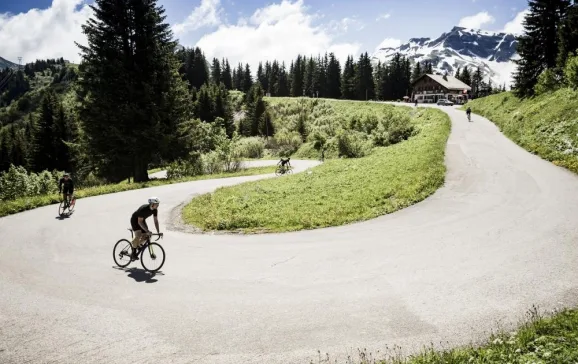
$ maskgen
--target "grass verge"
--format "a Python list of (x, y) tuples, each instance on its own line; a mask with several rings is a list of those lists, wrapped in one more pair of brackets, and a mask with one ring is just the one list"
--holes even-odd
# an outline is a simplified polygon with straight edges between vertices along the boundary
[[(259, 167), (243, 169), (237, 172), (201, 175), (180, 179), (169, 180), (163, 179), (157, 179), (142, 183), (127, 183), (111, 184), (76, 190), (74, 194), (77, 199), (94, 196), (144, 188), (159, 186), (176, 183), (201, 180), (245, 176), (263, 174), (274, 173), (276, 167), (272, 166)], [(47, 194), (20, 198), (13, 200), (3, 201), (0, 205), (0, 217), (60, 202), (61, 198), (61, 194)]]
[[(501, 364), (547, 364), (578, 363), (578, 309), (564, 309), (547, 316), (541, 315), (535, 307), (527, 313), (526, 319), (514, 332), (507, 332), (503, 330), (493, 335), (480, 346), (472, 345), (444, 350), (427, 349), (418, 354), (405, 357), (401, 353), (401, 348), (396, 348), (388, 353), (380, 354), (376, 357), (365, 350), (359, 350), (357, 359), (349, 359), (348, 363), (373, 364)], [(327, 363), (334, 362), (327, 356), (318, 360), (319, 363)]]
[(506, 136), (525, 149), (557, 165), (578, 173), (578, 91), (567, 89), (560, 89), (558, 91), (523, 100), (517, 98), (510, 91), (474, 100), (467, 103), (474, 113), (484, 116), (496, 124)]
[(373, 153), (364, 158), (328, 160), (322, 165), (306, 172), (280, 178), (247, 183), (220, 189), (211, 194), (202, 195), (192, 200), (182, 211), (183, 220), (203, 230), (225, 230), (243, 232), (280, 232), (334, 226), (368, 219), (407, 207), (426, 198), (443, 185), (445, 176), (444, 156), (446, 143), (450, 130), (450, 119), (444, 112), (434, 109), (422, 109), (416, 115), (413, 122), (419, 133), (407, 140), (392, 146), (375, 148)]

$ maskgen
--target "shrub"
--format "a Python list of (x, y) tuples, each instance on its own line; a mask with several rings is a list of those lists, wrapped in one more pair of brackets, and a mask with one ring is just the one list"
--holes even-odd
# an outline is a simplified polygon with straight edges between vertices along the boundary
[(279, 155), (282, 156), (289, 156), (297, 151), (303, 142), (302, 139), (302, 135), (297, 131), (290, 131), (286, 129), (282, 129), (274, 135), (275, 142), (277, 146)]
[(205, 167), (205, 172), (209, 174), (221, 173), (223, 169), (223, 163), (218, 152), (214, 151), (208, 153), (203, 155), (203, 163)]
[(535, 94), (538, 95), (555, 90), (561, 86), (561, 82), (560, 78), (553, 69), (548, 69), (543, 71), (538, 78), (538, 82), (534, 87)]
[(167, 179), (178, 179), (186, 177), (201, 175), (204, 173), (204, 169), (203, 160), (200, 154), (196, 153), (190, 156), (188, 160), (184, 160), (180, 159), (169, 164), (167, 168)]
[(572, 55), (568, 58), (564, 70), (564, 74), (565, 80), (568, 86), (574, 89), (578, 89), (578, 56)]
[(337, 141), (338, 154), (340, 157), (353, 158), (357, 158), (362, 157), (368, 154), (371, 150), (371, 141), (366, 140), (366, 134), (358, 131), (350, 130), (339, 130), (336, 137)]
[(240, 156), (246, 158), (262, 158), (264, 152), (265, 146), (265, 142), (263, 138), (255, 137), (249, 137), (247, 138), (243, 138), (238, 141), (237, 146), (239, 149)]

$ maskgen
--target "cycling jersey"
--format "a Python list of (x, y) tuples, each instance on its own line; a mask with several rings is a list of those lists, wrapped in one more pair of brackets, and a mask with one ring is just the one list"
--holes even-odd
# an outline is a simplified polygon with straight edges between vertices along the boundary
[(137, 230), (143, 230), (141, 226), (138, 223), (138, 218), (141, 217), (144, 219), (143, 224), (148, 230), (148, 226), (146, 223), (146, 219), (152, 215), (156, 216), (157, 218), (158, 210), (156, 209), (151, 209), (149, 204), (146, 204), (141, 206), (132, 214), (130, 222), (131, 224), (131, 228), (136, 231)]
[(63, 179), (65, 178), (61, 178), (59, 182), (59, 189), (60, 191), (65, 193), (72, 194), (74, 190), (74, 184), (72, 179), (70, 178), (68, 178), (68, 180)]

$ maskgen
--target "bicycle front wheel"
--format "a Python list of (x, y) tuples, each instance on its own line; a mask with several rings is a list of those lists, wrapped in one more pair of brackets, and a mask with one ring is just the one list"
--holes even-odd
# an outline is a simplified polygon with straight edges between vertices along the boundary
[(146, 248), (142, 250), (140, 258), (141, 259), (141, 263), (144, 269), (150, 272), (155, 272), (161, 269), (165, 261), (165, 252), (161, 245), (157, 243), (150, 243)]
[(67, 208), (66, 203), (65, 201), (62, 201), (59, 206), (58, 210), (59, 212), (59, 216), (64, 216)]
[(129, 265), (131, 261), (131, 258), (133, 249), (131, 243), (126, 239), (120, 239), (115, 245), (113, 249), (113, 257), (114, 261), (119, 267), (123, 268)]

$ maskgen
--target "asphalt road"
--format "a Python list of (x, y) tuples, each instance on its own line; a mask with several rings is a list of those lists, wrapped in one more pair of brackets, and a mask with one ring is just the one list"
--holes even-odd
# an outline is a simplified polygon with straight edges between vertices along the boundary
[[(493, 124), (475, 114), (470, 124), (462, 111), (446, 108), (454, 123), (447, 148), (447, 178), (445, 186), (428, 199), (409, 208), (369, 221), (340, 227), (292, 233), (247, 236), (214, 234), (194, 235), (166, 229), (171, 210), (195, 194), (210, 191), (217, 187), (260, 178), (250, 177), (192, 182), (78, 200), (76, 213), (68, 219), (58, 220), (56, 205), (0, 218), (0, 363), (302, 363), (317, 362), (317, 350), (342, 359), (362, 347), (374, 352), (397, 344), (409, 351), (432, 343), (459, 344), (482, 338), (498, 324), (515, 324), (534, 303), (545, 309), (578, 303), (578, 177), (521, 149), (502, 135)], [(163, 272), (151, 278), (136, 261), (127, 270), (115, 269), (111, 251), (116, 240), (128, 236), (129, 215), (152, 194), (162, 198), (160, 217), (167, 257)], [(304, 169), (307, 162), (294, 164)]]

